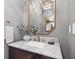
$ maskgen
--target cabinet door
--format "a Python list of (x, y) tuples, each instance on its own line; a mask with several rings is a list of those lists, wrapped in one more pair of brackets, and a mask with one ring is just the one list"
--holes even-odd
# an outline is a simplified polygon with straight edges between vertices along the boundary
[(20, 49), (9, 47), (9, 59), (33, 59), (33, 54), (30, 53), (25, 51), (20, 50)]
[(33, 59), (33, 55), (32, 54), (28, 54), (27, 57), (27, 59)]
[(9, 50), (9, 59), (27, 59), (27, 55), (24, 54), (24, 52), (18, 49), (10, 47)]
[(9, 48), (9, 59), (53, 59), (55, 58), (51, 58), (37, 54), (26, 51), (21, 50), (16, 48), (10, 47)]

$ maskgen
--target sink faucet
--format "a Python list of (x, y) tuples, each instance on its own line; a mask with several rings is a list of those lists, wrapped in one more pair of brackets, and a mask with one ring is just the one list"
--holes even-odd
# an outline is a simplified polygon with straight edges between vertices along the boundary
[[(34, 41), (37, 41), (40, 42), (40, 36), (36, 36), (35, 38), (34, 36), (31, 37), (28, 39), (28, 41), (31, 41), (32, 39), (34, 39)], [(36, 37), (37, 37), (37, 38)]]
[(40, 42), (40, 36), (37, 36), (38, 42)]

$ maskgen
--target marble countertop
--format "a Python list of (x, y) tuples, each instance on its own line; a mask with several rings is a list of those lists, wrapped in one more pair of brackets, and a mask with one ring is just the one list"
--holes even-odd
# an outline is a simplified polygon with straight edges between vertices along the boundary
[(63, 59), (62, 56), (61, 50), (59, 42), (54, 42), (56, 43), (52, 45), (50, 44), (45, 44), (47, 45), (43, 48), (38, 48), (27, 46), (24, 44), (28, 42), (26, 41), (22, 41), (24, 40), (20, 41), (19, 41), (8, 44), (8, 46), (14, 47), (17, 48), (28, 51), (39, 54), (53, 58), (59, 59)]

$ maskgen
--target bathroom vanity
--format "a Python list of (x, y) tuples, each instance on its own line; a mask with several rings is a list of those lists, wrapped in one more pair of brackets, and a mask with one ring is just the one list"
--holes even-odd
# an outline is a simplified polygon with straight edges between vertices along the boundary
[(62, 56), (62, 55), (59, 42), (56, 40), (54, 40), (54, 44), (49, 44), (42, 42), (28, 41), (21, 40), (23, 41), (19, 41), (12, 43), (8, 44), (9, 48), (9, 59), (63, 59)]
[[(47, 35), (51, 33), (55, 28), (56, 26), (56, 0), (27, 0), (27, 4), (28, 5), (24, 4), (23, 9), (26, 10), (25, 7), (27, 6), (28, 11), (27, 15), (28, 13), (28, 24), (26, 32), (25, 30), (24, 32), (30, 35), (31, 35), (31, 34), (36, 36), (36, 35)], [(53, 38), (48, 39), (50, 38), (46, 37), (39, 38), (39, 36), (38, 37), (38, 39), (34, 39), (34, 41), (26, 41), (27, 39), (29, 40), (27, 36), (24, 37), (26, 38), (24, 42), (24, 40), (15, 42), (8, 44), (9, 48), (9, 56), (10, 54), (9, 58), (10, 57), (9, 59), (63, 59), (62, 56), (59, 42), (57, 41), (59, 40), (53, 39), (54, 42), (53, 43), (51, 42), (43, 42), (46, 40), (49, 40)], [(22, 28), (19, 30), (23, 30), (24, 25), (23, 27), (22, 25)], [(26, 3), (26, 0), (25, 1), (24, 3)], [(45, 40), (43, 40), (44, 38)], [(49, 43), (51, 44), (48, 44)]]
[(42, 55), (35, 53), (27, 51), (20, 49), (12, 47), (9, 47), (9, 59), (56, 59), (54, 58), (53, 58)]

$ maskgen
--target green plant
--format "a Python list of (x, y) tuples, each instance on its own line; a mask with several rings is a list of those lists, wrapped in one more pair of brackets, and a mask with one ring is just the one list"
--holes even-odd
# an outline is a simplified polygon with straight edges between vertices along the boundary
[(21, 25), (17, 26), (18, 29), (20, 34), (21, 34), (23, 37), (26, 33), (27, 35), (36, 34), (36, 31), (37, 33), (39, 28), (32, 25), (28, 25), (27, 28), (25, 25), (19, 24)]
[(33, 33), (31, 34), (36, 34), (36, 32), (38, 32), (39, 27), (36, 27), (32, 25), (31, 24), (29, 30)]

